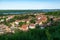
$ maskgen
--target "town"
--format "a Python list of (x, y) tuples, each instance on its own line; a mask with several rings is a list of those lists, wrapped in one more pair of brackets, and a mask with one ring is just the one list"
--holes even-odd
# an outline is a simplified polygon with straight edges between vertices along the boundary
[(60, 0), (0, 0), (0, 40), (60, 40)]
[(52, 16), (46, 15), (44, 14), (46, 13), (39, 13), (37, 14), (26, 14), (14, 15), (1, 16), (0, 17), (0, 34), (9, 33), (15, 33), (15, 30), (25, 31), (29, 31), (30, 29), (34, 29), (38, 28), (43, 29), (49, 26), (53, 25), (53, 21), (55, 21), (59, 19), (60, 19), (60, 18), (55, 18), (57, 17), (50, 15)]
[(0, 40), (58, 40), (56, 39), (60, 40), (60, 10), (48, 11), (49, 12), (44, 11), (46, 12), (38, 10), (0, 10)]

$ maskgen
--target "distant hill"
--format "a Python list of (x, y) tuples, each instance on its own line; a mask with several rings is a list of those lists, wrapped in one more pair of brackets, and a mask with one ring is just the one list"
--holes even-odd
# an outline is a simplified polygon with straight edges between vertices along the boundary
[(51, 12), (56, 11), (60, 11), (60, 9), (43, 9), (41, 10), (0, 10), (0, 14), (17, 14), (28, 13), (35, 13), (46, 12)]

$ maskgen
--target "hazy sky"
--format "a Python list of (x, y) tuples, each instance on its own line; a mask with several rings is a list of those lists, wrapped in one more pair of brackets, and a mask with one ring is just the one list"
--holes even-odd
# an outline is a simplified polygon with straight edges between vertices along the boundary
[(0, 10), (3, 9), (60, 9), (60, 0), (0, 0)]

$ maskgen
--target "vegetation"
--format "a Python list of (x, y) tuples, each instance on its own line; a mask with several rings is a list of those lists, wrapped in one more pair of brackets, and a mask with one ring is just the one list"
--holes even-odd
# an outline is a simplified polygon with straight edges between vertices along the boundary
[(22, 26), (22, 25), (27, 23), (23, 22), (19, 22), (19, 25)]
[(41, 28), (33, 29), (32, 31), (32, 29), (26, 32), (25, 32), (18, 30), (17, 30), (15, 34), (10, 33), (9, 35), (9, 33), (2, 35), (0, 35), (0, 40), (60, 40), (60, 25), (57, 24), (60, 24), (60, 22), (56, 22), (57, 25), (53, 26), (47, 27), (44, 29), (39, 29)]
[(0, 13), (14, 13), (18, 12), (25, 13), (38, 13), (36, 12), (40, 13), (38, 12), (44, 12), (41, 10), (0, 10)]
[(35, 24), (36, 21), (33, 19), (31, 20), (30, 21), (30, 22)]
[(42, 29), (37, 29), (31, 30), (27, 32), (23, 32), (18, 30), (19, 31), (14, 34), (8, 34), (0, 35), (0, 40), (60, 40), (60, 26), (58, 27), (51, 27), (41, 30)]
[(54, 11), (52, 12), (47, 12), (46, 15), (51, 15), (56, 16), (60, 16), (60, 11)]

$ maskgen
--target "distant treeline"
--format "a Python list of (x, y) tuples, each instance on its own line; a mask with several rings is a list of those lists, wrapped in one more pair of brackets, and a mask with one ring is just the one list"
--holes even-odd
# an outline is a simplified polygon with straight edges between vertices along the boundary
[(27, 14), (34, 13), (32, 14), (37, 13), (46, 13), (48, 15), (60, 15), (60, 10), (0, 10), (0, 16), (4, 15), (15, 14), (24, 14), (29, 13)]
[(15, 12), (47, 12), (56, 11), (60, 10), (60, 9), (42, 9), (40, 10), (0, 10), (0, 13), (4, 13)]
[(0, 13), (10, 13), (21, 12), (44, 12), (41, 10), (0, 10)]
[(51, 15), (60, 16), (60, 9), (59, 11), (47, 12), (46, 15)]
[(32, 14), (36, 13), (40, 13), (44, 11), (40, 10), (0, 10), (0, 16), (9, 15), (13, 14), (11, 15), (17, 14), (29, 14), (34, 13)]

